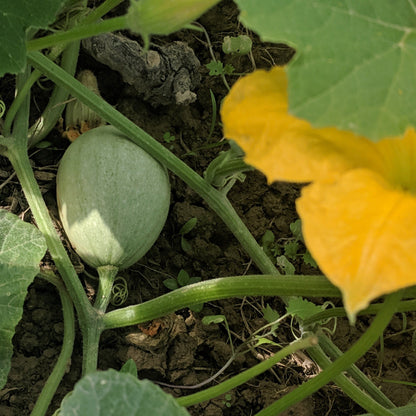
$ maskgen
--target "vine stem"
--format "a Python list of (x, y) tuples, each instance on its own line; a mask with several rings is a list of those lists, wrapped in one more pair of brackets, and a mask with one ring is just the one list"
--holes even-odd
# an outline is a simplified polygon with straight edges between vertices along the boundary
[(138, 305), (134, 305), (108, 312), (103, 319), (105, 329), (127, 326), (142, 323), (165, 315), (185, 307), (210, 301), (233, 297), (254, 296), (304, 296), (315, 297), (319, 296), (332, 297), (340, 297), (342, 293), (323, 276), (277, 275), (248, 275), (213, 279), (186, 286)]
[[(387, 408), (394, 408), (395, 406), (393, 402), (388, 397), (384, 395), (380, 389), (376, 387), (366, 375), (354, 364), (346, 370), (350, 376), (354, 378), (358, 385), (362, 387), (369, 395), (381, 405)], [(319, 340), (319, 347), (314, 348), (309, 350), (310, 355), (318, 364), (321, 368), (325, 368), (331, 364), (330, 358), (335, 359), (339, 358), (343, 353), (332, 343), (328, 337), (321, 332), (318, 336)], [(361, 391), (356, 392), (357, 387), (354, 383), (351, 387), (351, 382), (345, 375), (341, 374), (334, 381), (342, 388), (344, 392), (359, 403), (360, 403), (360, 398), (356, 395), (363, 394)], [(348, 383), (345, 389), (344, 387), (344, 383)]]
[(39, 396), (31, 413), (31, 416), (44, 416), (61, 381), (66, 371), (67, 367), (70, 362), (72, 354), (75, 336), (75, 320), (72, 300), (68, 294), (61, 280), (56, 277), (53, 273), (41, 273), (39, 276), (55, 286), (58, 291), (62, 305), (64, 329), (62, 348), (57, 361), (52, 372), (48, 378)]
[(85, 24), (89, 24), (95, 22), (114, 8), (124, 1), (125, 0), (106, 0), (96, 8), (81, 21), (80, 24), (84, 25)]
[(317, 336), (310, 336), (304, 339), (300, 339), (283, 348), (268, 359), (219, 384), (199, 392), (176, 399), (178, 404), (186, 407), (209, 400), (227, 392), (266, 371), (275, 365), (287, 356), (299, 350), (311, 347), (317, 343)]
[(114, 266), (109, 265), (96, 268), (99, 276), (99, 284), (94, 307), (97, 314), (97, 319), (90, 320), (89, 323), (88, 330), (83, 335), (83, 344), (84, 348), (83, 353), (83, 375), (87, 374), (96, 370), (98, 361), (99, 343), (101, 334), (104, 329), (103, 317), (106, 309), (111, 298), (113, 284), (118, 272), (118, 268)]
[(99, 284), (95, 302), (94, 307), (99, 313), (103, 314), (106, 310), (111, 298), (114, 281), (117, 276), (119, 270), (116, 266), (108, 265), (96, 268), (99, 276)]
[[(337, 375), (349, 368), (355, 362), (365, 354), (377, 340), (387, 326), (396, 310), (399, 302), (402, 296), (402, 291), (387, 295), (383, 308), (379, 311), (374, 320), (368, 329), (354, 345), (340, 357), (314, 378), (303, 384), (274, 403), (256, 414), (256, 416), (273, 416), (277, 415), (294, 404), (299, 402), (314, 393), (329, 382), (337, 377)], [(387, 409), (378, 407), (374, 414), (377, 416), (393, 416), (394, 414)], [(372, 399), (367, 403), (369, 406), (373, 405), (374, 401)], [(365, 409), (366, 403), (361, 403)]]
[[(63, 110), (66, 101), (68, 97), (68, 93), (62, 88), (56, 86), (42, 115), (36, 122), (29, 132), (29, 148), (44, 138), (56, 124)], [(14, 99), (6, 115), (3, 128), (4, 136), (10, 136), (10, 131), (14, 118), (23, 102), (29, 94), (32, 87), (42, 74), (41, 72), (35, 69), (30, 75)], [(73, 42), (65, 47), (64, 45), (58, 46), (52, 49), (49, 55), (49, 59), (55, 60), (62, 54), (61, 65), (69, 74), (74, 75), (78, 59), (80, 42)]]
[[(395, 408), (394, 404), (385, 396), (381, 393), (383, 401), (383, 405), (379, 403), (363, 391), (347, 377), (341, 373), (332, 379), (342, 390), (346, 394), (364, 409), (374, 415), (391, 415), (392, 413), (388, 410), (386, 414), (386, 409)], [(323, 369), (328, 368), (331, 364), (331, 362), (321, 348), (315, 347), (312, 352), (308, 351), (311, 356), (319, 365)], [(368, 379), (367, 383), (373, 384)]]
[(31, 168), (26, 146), (19, 146), (13, 138), (9, 138), (9, 140), (5, 142), (7, 149), (5, 153), (11, 162), (20, 182), (38, 227), (45, 237), (49, 251), (60, 274), (63, 279), (73, 301), (79, 316), (80, 324), (83, 325), (96, 313), (90, 304), (80, 281), (55, 229)]
[(54, 34), (31, 40), (27, 42), (27, 52), (45, 49), (60, 43), (65, 43), (82, 39), (108, 32), (127, 29), (127, 25), (125, 16), (120, 16), (95, 23), (85, 24), (86, 25), (81, 24), (67, 31)]
[[(53, 225), (53, 224), (31, 168), (29, 158), (27, 153), (26, 144), (22, 147), (17, 145), (15, 141), (10, 138), (9, 142), (6, 141), (7, 147), (6, 154), (13, 166), (20, 182), (38, 227), (44, 236), (50, 253), (57, 268), (73, 301), (75, 307), (77, 311), (80, 327), (83, 335), (84, 361), (88, 362), (88, 371), (93, 371), (97, 368), (92, 368), (91, 361), (89, 357), (94, 348), (90, 345), (92, 341), (97, 339), (96, 333), (98, 328), (102, 327), (100, 324), (102, 318), (92, 306), (89, 302), (81, 283)], [(83, 367), (84, 374), (87, 367)]]
[[(30, 94), (27, 93), (17, 112), (13, 129), (12, 136), (8, 137), (0, 136), (0, 144), (3, 154), (8, 157), (14, 169), (21, 184), (24, 193), (38, 227), (44, 236), (49, 250), (78, 312), (81, 322), (86, 322), (93, 311), (73, 266), (65, 249), (62, 244), (54, 226), (36, 180), (34, 176), (27, 151), (27, 137), (30, 103)], [(17, 77), (17, 90), (20, 91), (21, 87), (25, 85), (30, 75), (29, 67), (24, 74)]]
[[(28, 147), (30, 148), (45, 138), (57, 123), (64, 109), (66, 101), (68, 100), (68, 92), (64, 89), (56, 85), (50, 97), (47, 105), (42, 114), (29, 130), (29, 138)], [(64, 48), (60, 64), (63, 69), (71, 75), (75, 74), (79, 51), (80, 46), (80, 42), (73, 42)]]
[(19, 109), (23, 104), (29, 94), (33, 84), (37, 81), (42, 72), (34, 70), (30, 75), (22, 87), (19, 91), (12, 103), (6, 115), (3, 128), (4, 134), (6, 136), (11, 136), (11, 129), (13, 121)]
[[(3, 154), (8, 157), (16, 173), (37, 225), (44, 236), (49, 251), (70, 295), (78, 314), (79, 324), (84, 337), (89, 338), (89, 326), (98, 327), (96, 323), (101, 318), (89, 302), (84, 290), (66, 251), (62, 244), (54, 226), (33, 173), (27, 151), (27, 140), (30, 103), (30, 94), (26, 94), (17, 112), (13, 126), (12, 136), (6, 137), (0, 136), (0, 148)], [(25, 73), (17, 77), (17, 89), (19, 92), (31, 74), (27, 67)], [(84, 342), (84, 348), (88, 349)]]
[[(342, 317), (346, 317), (347, 314), (344, 308), (340, 307), (336, 307), (334, 308), (329, 308), (317, 313), (310, 316), (301, 322), (304, 327), (308, 327), (331, 318)], [(397, 312), (412, 312), (416, 311), (416, 300), (406, 300), (400, 302), (397, 308)], [(376, 303), (368, 306), (368, 307), (358, 312), (356, 316), (369, 315), (373, 315), (377, 313), (384, 305), (380, 303)], [(406, 290), (406, 297), (416, 297), (415, 289), (414, 287)]]

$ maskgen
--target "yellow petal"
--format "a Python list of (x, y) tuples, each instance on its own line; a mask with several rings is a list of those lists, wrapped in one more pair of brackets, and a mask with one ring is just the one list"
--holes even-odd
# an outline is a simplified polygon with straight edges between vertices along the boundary
[(307, 122), (288, 114), (287, 79), (283, 68), (276, 67), (269, 71), (259, 70), (237, 81), (223, 102), (221, 113), (225, 136), (236, 141), (246, 154), (246, 162), (260, 170), (265, 174), (270, 182), (277, 180), (300, 182), (319, 180), (331, 181), (347, 170), (357, 167), (368, 167), (380, 171), (383, 167), (375, 144), (365, 138), (333, 128), (315, 129)]
[(320, 182), (312, 184), (304, 188), (301, 197), (297, 202), (298, 211), (302, 219), (305, 242), (323, 272), (333, 284), (339, 287), (343, 294), (344, 306), (352, 322), (358, 311), (364, 308), (377, 297), (411, 285), (416, 284), (416, 197), (410, 193), (395, 189), (378, 174), (364, 169), (356, 169), (345, 174), (336, 182), (331, 184)]
[(378, 151), (383, 161), (384, 171), (384, 177), (398, 188), (410, 191), (416, 195), (416, 131), (412, 128), (408, 128), (403, 138), (387, 138), (380, 141), (376, 144)]

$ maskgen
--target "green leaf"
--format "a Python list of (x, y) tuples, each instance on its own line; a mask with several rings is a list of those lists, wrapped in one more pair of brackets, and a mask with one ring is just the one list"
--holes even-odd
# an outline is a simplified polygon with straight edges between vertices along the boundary
[(222, 45), (222, 49), (225, 54), (229, 54), (246, 55), (250, 53), (252, 48), (252, 41), (250, 37), (246, 35), (240, 35), (235, 37), (225, 36)]
[(189, 220), (183, 225), (179, 231), (179, 234), (183, 236), (184, 235), (188, 233), (195, 227), (197, 223), (197, 218), (195, 217), (193, 217)]
[(309, 251), (308, 249), (303, 255), (303, 259), (304, 263), (311, 266), (315, 268), (318, 268), (318, 266), (316, 262)]
[(315, 126), (335, 126), (341, 129), (354, 131), (375, 141), (383, 137), (402, 134), (408, 125), (416, 126), (416, 108), (415, 104), (416, 88), (414, 77), (416, 62), (416, 8), (413, 2), (402, 0), (395, 1), (387, 0), (309, 0), (265, 0), (258, 2), (251, 0), (235, 0), (241, 10), (240, 19), (248, 28), (258, 33), (263, 41), (289, 44), (297, 51), (295, 57), (288, 66), (290, 113), (308, 120)]
[(284, 246), (284, 255), (290, 259), (292, 259), (292, 260), (296, 258), (296, 255), (299, 248), (299, 243), (296, 241), (288, 241)]
[(226, 64), (224, 67), (224, 71), (223, 69), (224, 75), (231, 75), (235, 70), (234, 66), (231, 64)]
[(53, 145), (52, 142), (46, 140), (42, 140), (44, 141), (39, 142), (36, 144), (36, 148), (41, 149), (43, 149), (51, 147)]
[(195, 277), (191, 277), (189, 280), (188, 285), (194, 284), (199, 282), (201, 281), (201, 277), (199, 276), (193, 276)]
[(223, 71), (224, 75), (231, 75), (235, 70), (234, 66), (231, 64), (226, 64), (224, 67)]
[(120, 370), (121, 373), (124, 373), (129, 374), (134, 377), (136, 378), (138, 377), (137, 368), (137, 367), (133, 359), (130, 358), (130, 359), (126, 361)]
[(290, 224), (290, 229), (292, 233), (296, 240), (301, 241), (303, 241), (302, 228), (302, 224), (300, 219), (298, 219)]
[(170, 143), (174, 141), (176, 140), (174, 139), (176, 139), (174, 135), (170, 135), (172, 134), (170, 132), (166, 132), (163, 134), (163, 138), (166, 143)]
[(255, 344), (254, 343), (253, 348), (256, 348), (262, 345), (271, 345), (278, 346), (280, 345), (273, 341), (263, 337), (259, 337), (254, 340), (256, 341)]
[(222, 62), (220, 62), (212, 60), (207, 64), (205, 65), (209, 71), (209, 75), (214, 76), (223, 74), (224, 70), (224, 67)]
[(149, 415), (190, 416), (186, 409), (178, 405), (173, 397), (165, 393), (161, 388), (147, 380), (139, 380), (129, 374), (124, 373), (120, 373), (114, 370), (109, 370), (105, 371), (92, 373), (82, 378), (76, 385), (72, 393), (63, 399), (60, 416), (94, 416)]
[(286, 256), (282, 255), (277, 257), (276, 258), (276, 264), (283, 270), (284, 274), (288, 275), (292, 275), (295, 274), (295, 269), (294, 265), (290, 262)]
[(177, 279), (178, 282), (181, 287), (185, 286), (189, 284), (190, 278), (189, 274), (183, 269), (181, 269), (178, 274)]
[(315, 304), (305, 299), (298, 297), (294, 297), (289, 299), (287, 309), (287, 314), (298, 317), (303, 320), (310, 316), (322, 311), (322, 309), (319, 305), (315, 305)]
[(233, 73), (235, 69), (231, 64), (227, 64), (224, 66), (222, 62), (212, 60), (210, 63), (205, 65), (209, 71), (210, 69), (209, 75), (213, 76), (220, 75), (229, 75)]
[(179, 287), (177, 282), (176, 279), (172, 278), (168, 278), (163, 281), (163, 283), (165, 286), (167, 288), (171, 290), (175, 290)]
[(45, 28), (54, 21), (56, 15), (64, 1), (62, 0), (43, 0), (39, 1), (27, 0), (0, 0), (0, 78), (6, 73), (15, 73), (22, 72), (26, 64), (26, 31), (29, 27), (38, 28)]
[(208, 325), (214, 323), (214, 324), (218, 324), (224, 322), (226, 322), (226, 319), (224, 315), (208, 315), (210, 316), (205, 316), (202, 318), (202, 322), (204, 325)]
[(184, 252), (189, 254), (192, 250), (192, 246), (190, 242), (183, 236), (181, 236), (181, 247)]
[(13, 350), (12, 341), (16, 325), (22, 317), (24, 300), (27, 294), (27, 289), (39, 271), (39, 263), (46, 251), (46, 242), (40, 231), (32, 225), (24, 222), (14, 215), (4, 210), (0, 210), (0, 327), (0, 389), (5, 385), (10, 367)]
[[(265, 308), (262, 309), (263, 317), (266, 321), (270, 324), (276, 321), (280, 318), (279, 313), (275, 310), (271, 308), (269, 304), (267, 304)], [(275, 331), (279, 326), (279, 323), (274, 323), (274, 324), (270, 326), (271, 331)]]
[(233, 184), (237, 179), (241, 182), (245, 181), (245, 176), (244, 172), (253, 170), (253, 167), (246, 164), (243, 159), (244, 154), (239, 147), (236, 147), (234, 142), (230, 141), (230, 150), (220, 152), (218, 156), (212, 161), (204, 172), (204, 177), (207, 182), (220, 190), (224, 190)]
[(268, 323), (271, 323), (275, 321), (280, 317), (279, 313), (275, 310), (271, 308), (269, 304), (266, 304), (266, 307), (262, 309), (263, 317)]
[(277, 347), (281, 347), (280, 346), (278, 343), (266, 338), (260, 337), (258, 337), (254, 340), (256, 341), (252, 348), (256, 348), (261, 346), (259, 345), (273, 345)]
[(272, 231), (270, 230), (266, 230), (266, 231), (262, 237), (261, 242), (262, 246), (269, 246), (274, 243), (275, 239), (275, 237)]

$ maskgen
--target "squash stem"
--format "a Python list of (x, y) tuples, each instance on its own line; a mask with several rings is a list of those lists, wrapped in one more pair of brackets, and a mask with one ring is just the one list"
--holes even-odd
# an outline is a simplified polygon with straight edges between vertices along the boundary
[(87, 330), (83, 335), (83, 361), (82, 372), (83, 376), (89, 373), (96, 371), (98, 361), (99, 343), (101, 334), (105, 327), (104, 326), (103, 317), (111, 298), (114, 281), (117, 276), (119, 268), (111, 265), (107, 265), (96, 268), (99, 276), (99, 285), (94, 307), (97, 312), (96, 319), (89, 322), (89, 326)]
[(20, 147), (11, 137), (7, 144), (7, 149), (4, 153), (9, 159), (15, 170), (24, 192), (38, 227), (45, 237), (49, 251), (73, 301), (79, 316), (81, 328), (83, 330), (94, 313), (79, 279), (65, 249), (62, 244), (53, 224), (31, 168), (29, 158), (27, 154), (26, 144)]
[(61, 43), (67, 43), (73, 41), (79, 40), (111, 31), (122, 30), (127, 28), (127, 24), (125, 16), (121, 16), (89, 24), (80, 24), (64, 32), (60, 32), (43, 37), (27, 41), (27, 50), (30, 51), (42, 50)]
[(69, 293), (77, 311), (80, 327), (83, 337), (83, 347), (84, 353), (83, 374), (96, 370), (96, 366), (98, 353), (98, 342), (103, 327), (102, 316), (92, 306), (89, 302), (81, 283), (54, 227), (32, 171), (27, 153), (27, 144), (20, 146), (10, 138), (10, 141), (5, 141), (6, 145), (6, 154), (11, 162), (16, 172), (38, 227), (45, 237), (49, 251)]
[(39, 276), (55, 286), (59, 293), (62, 305), (64, 329), (62, 348), (54, 368), (41, 392), (31, 413), (31, 416), (41, 416), (45, 415), (55, 393), (66, 371), (71, 359), (75, 336), (75, 319), (72, 301), (62, 281), (51, 272), (50, 273), (42, 272)]
[(33, 85), (38, 79), (41, 75), (40, 71), (35, 70), (30, 74), (24, 83), (21, 88), (18, 89), (18, 93), (16, 96), (7, 112), (5, 119), (3, 128), (5, 136), (11, 136), (11, 131), (12, 125), (15, 117), (22, 105), (24, 105), (27, 98)]
[(121, 2), (125, 0), (107, 0), (103, 2), (103, 3), (93, 10), (78, 24), (83, 25), (84, 25), (93, 23), (97, 21), (103, 16), (120, 4)]
[(90, 320), (89, 325), (87, 329), (83, 334), (83, 352), (82, 375), (83, 377), (88, 374), (97, 370), (99, 343), (101, 335), (103, 328), (102, 315), (96, 315), (96, 319)]
[[(29, 138), (28, 147), (30, 148), (45, 138), (56, 125), (64, 109), (69, 96), (67, 90), (56, 85), (50, 97), (47, 105), (42, 114), (29, 129)], [(75, 74), (77, 64), (80, 45), (80, 41), (76, 41), (69, 44), (63, 51), (60, 64), (62, 69), (66, 71), (71, 75)], [(40, 71), (35, 70), (41, 75)], [(54, 54), (58, 55), (59, 51)]]
[(340, 291), (335, 287), (323, 276), (286, 275), (282, 276), (270, 275), (247, 275), (213, 279), (186, 286), (140, 304), (117, 309), (104, 314), (103, 322), (105, 329), (129, 326), (145, 322), (166, 315), (182, 308), (210, 301), (234, 297), (255, 296), (304, 296), (315, 297), (319, 296), (332, 297), (341, 297)]
[[(344, 392), (360, 404), (360, 399), (359, 398), (363, 393), (357, 390), (359, 385), (373, 399), (381, 405), (387, 408), (393, 408), (396, 406), (388, 397), (384, 395), (382, 391), (374, 385), (372, 381), (354, 364), (347, 371), (350, 376), (354, 378), (355, 383), (352, 383), (342, 372), (334, 380), (338, 386), (340, 386)], [(337, 348), (325, 334), (321, 330), (318, 334), (319, 346), (316, 347), (309, 350), (310, 355), (318, 364), (323, 369), (327, 368), (331, 363), (330, 358), (334, 360), (342, 356), (343, 352)], [(383, 304), (379, 304), (379, 306), (383, 306)]]
[(212, 399), (226, 393), (234, 388), (239, 386), (270, 369), (284, 358), (298, 350), (305, 349), (317, 344), (317, 337), (312, 335), (304, 339), (300, 339), (283, 348), (268, 359), (242, 372), (219, 384), (196, 393), (175, 399), (180, 406), (186, 407)]
[(94, 308), (100, 313), (105, 313), (106, 310), (111, 298), (114, 281), (117, 275), (119, 270), (117, 267), (111, 265), (107, 265), (96, 268), (99, 276), (99, 282), (98, 291), (94, 305)]

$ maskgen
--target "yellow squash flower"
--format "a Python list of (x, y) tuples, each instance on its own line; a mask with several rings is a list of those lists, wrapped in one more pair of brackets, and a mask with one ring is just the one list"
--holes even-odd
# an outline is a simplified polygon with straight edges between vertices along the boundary
[(345, 308), (351, 321), (355, 320), (355, 315), (377, 297), (416, 284), (416, 132), (409, 128), (403, 137), (386, 138), (376, 143), (352, 133), (330, 128), (313, 128), (310, 123), (290, 115), (288, 111), (287, 80), (284, 69), (276, 67), (269, 71), (259, 70), (237, 81), (225, 99), (221, 111), (225, 136), (236, 141), (246, 154), (246, 162), (262, 171), (267, 177), (269, 182), (280, 181), (308, 183), (297, 202), (297, 210), (302, 220), (305, 242), (314, 258), (327, 278), (342, 291)]

